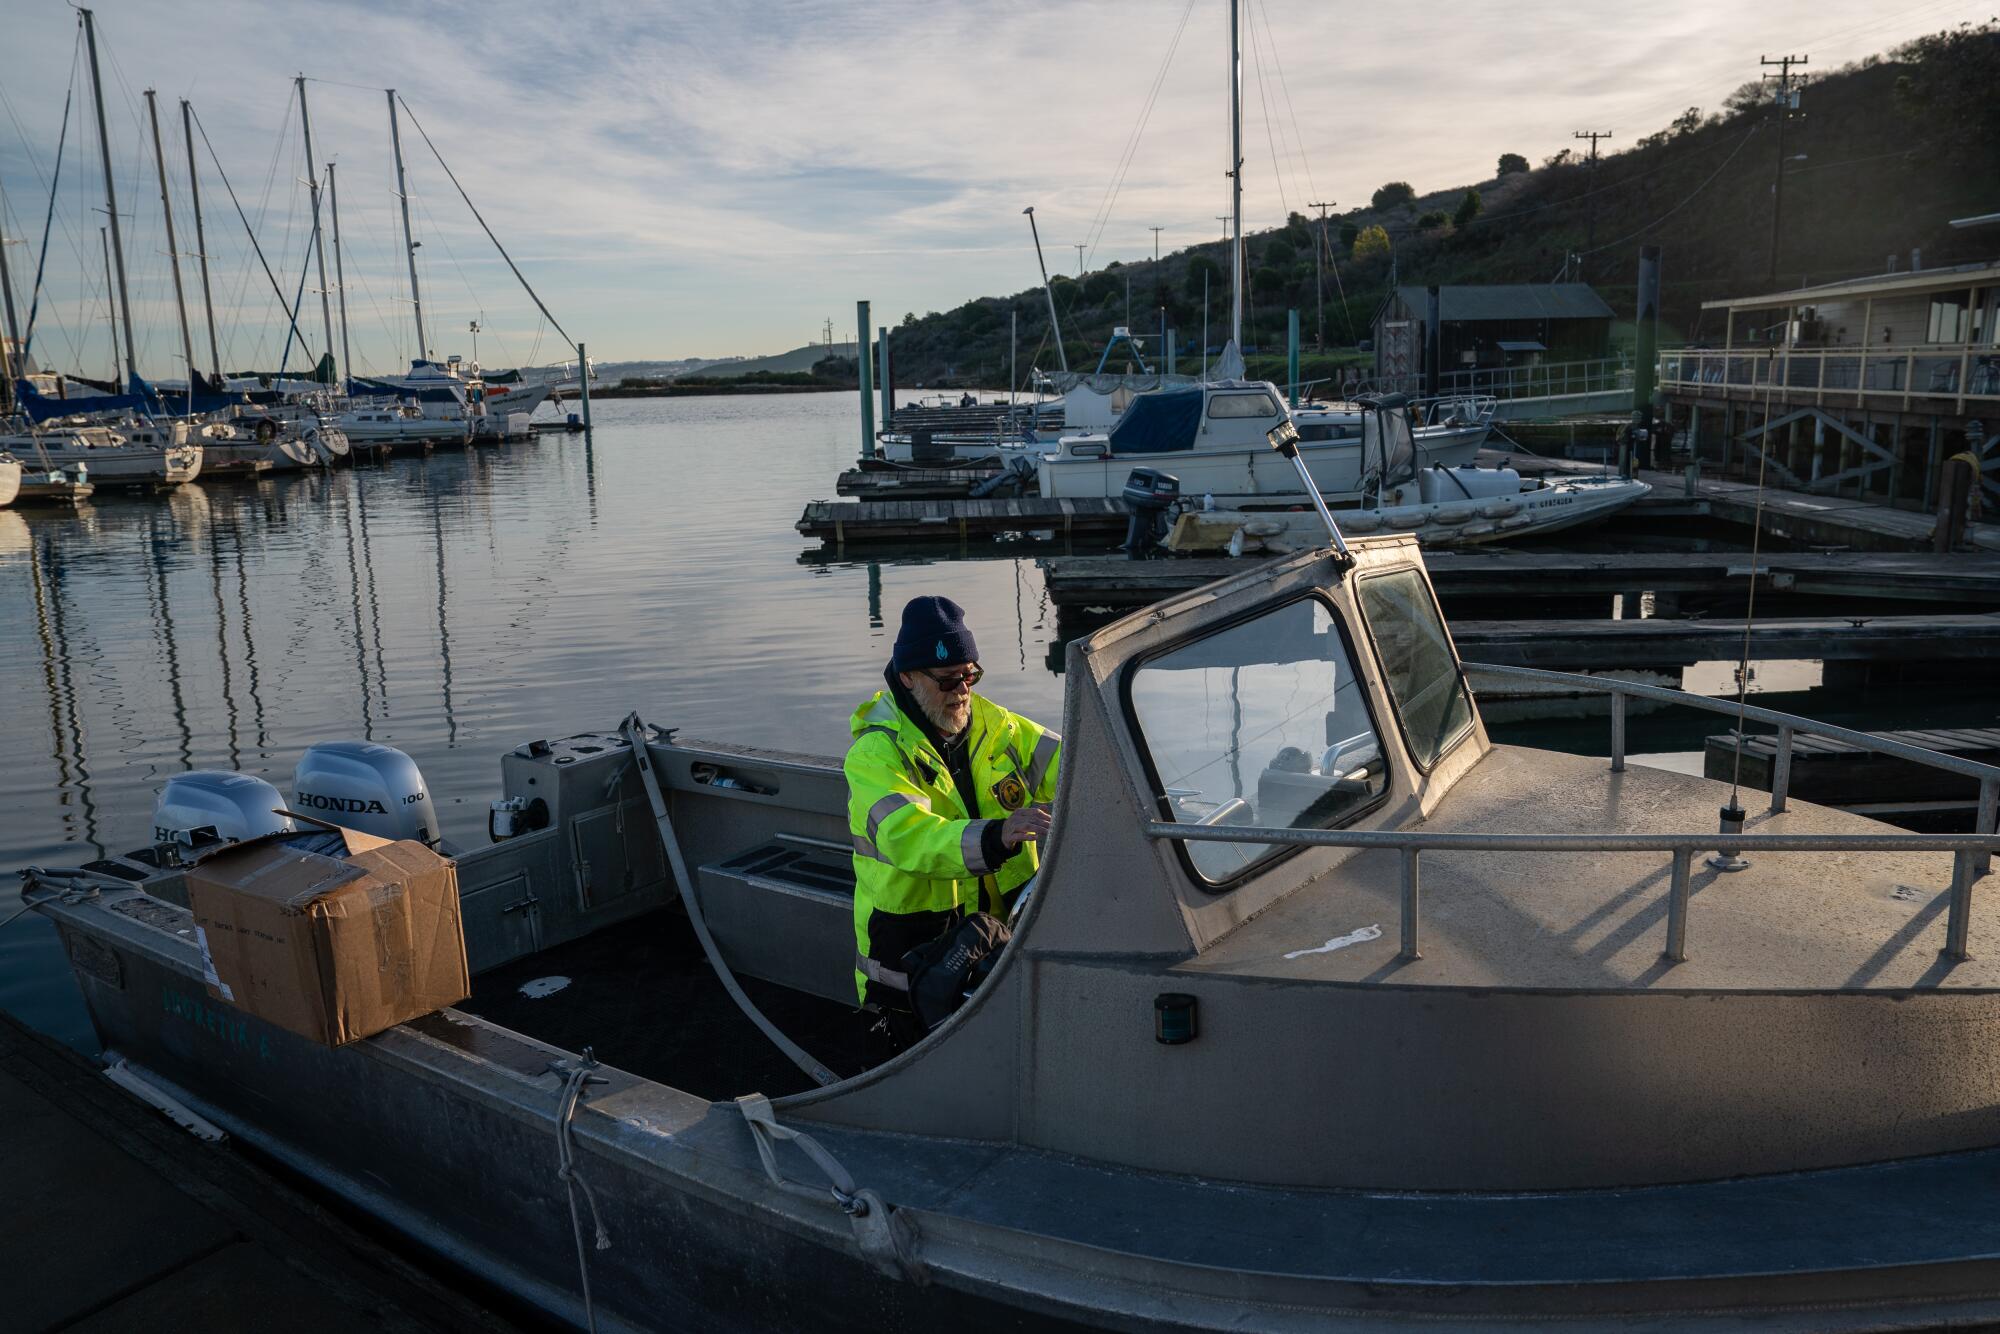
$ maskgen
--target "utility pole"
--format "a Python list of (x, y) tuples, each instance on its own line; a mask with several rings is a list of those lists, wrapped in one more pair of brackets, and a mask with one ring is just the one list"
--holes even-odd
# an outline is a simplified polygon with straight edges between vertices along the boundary
[[(1590, 141), (1590, 151), (1587, 159), (1588, 177), (1586, 254), (1594, 248), (1595, 220), (1596, 204), (1595, 199), (1596, 177), (1596, 166), (1598, 159), (1598, 142), (1614, 136), (1612, 131), (1579, 131), (1572, 134), (1574, 139)], [(1583, 275), (1579, 261), (1577, 280), (1582, 281)]]
[(1054, 343), (1060, 369), (1067, 373), (1068, 367), (1057, 312), (1042, 250), (1039, 241), (1038, 228), (1034, 219), (1034, 206), (1029, 206), (1022, 211), (1029, 217), (1039, 266), (1042, 274), (1051, 323), (1051, 338)]
[(190, 404), (197, 381), (180, 267), (157, 113), (156, 90), (148, 87), (143, 93), (146, 103), (154, 146), (162, 206), (167, 253), (172, 273), (179, 327), (182, 339)]
[(1325, 343), (1324, 304), (1322, 255), (1330, 261), (1331, 253), (1327, 235), (1327, 210), (1334, 205), (1335, 201), (1311, 202), (1306, 206), (1320, 209), (1321, 227), (1315, 253), (1316, 291), (1318, 306), (1317, 349), (1324, 353)]
[(198, 177), (192, 139), (191, 106), (185, 98), (180, 103), (189, 170), (189, 184), (196, 231), (197, 253), (202, 283), (203, 302), (206, 325), (211, 351), (211, 370), (219, 386), (222, 380), (222, 369), (214, 319), (203, 219), (199, 202)]
[(1807, 64), (1809, 58), (1804, 55), (1786, 55), (1778, 58), (1760, 57), (1760, 67), (1777, 66), (1778, 74), (1764, 74), (1764, 80), (1776, 82), (1777, 147), (1773, 181), (1768, 280), (1775, 283), (1778, 265), (1782, 198), (1782, 184), (1786, 154), (1785, 141), (1787, 124), (1797, 114), (1798, 94), (1793, 68)]
[(1072, 243), (1079, 252), (1079, 263), (1078, 276), (1080, 280), (1084, 275), (1084, 253), (1088, 243)]

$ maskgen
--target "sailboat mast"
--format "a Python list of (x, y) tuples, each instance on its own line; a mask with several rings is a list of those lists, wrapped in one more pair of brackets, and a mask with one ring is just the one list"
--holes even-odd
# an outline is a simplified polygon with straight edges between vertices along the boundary
[(5, 332), (9, 343), (0, 359), (0, 403), (13, 404), (13, 384), (17, 376), (25, 372), (25, 350), (21, 347), (10, 267), (6, 257), (4, 191), (0, 191), (0, 298), (4, 298)]
[[(85, 30), (104, 179), (110, 246), (115, 263), (116, 282), (124, 329), (124, 360), (128, 385), (137, 378), (136, 359), (117, 204), (95, 36), (93, 10), (79, 9)], [(114, 319), (114, 372), (116, 359), (116, 336)]]
[(1239, 26), (1240, 0), (1230, 0), (1230, 104), (1232, 223), (1232, 251), (1231, 255), (1232, 301), (1231, 336), (1240, 351), (1242, 346), (1243, 284), (1242, 195), (1241, 173), (1243, 162), (1241, 135), (1241, 60)]
[(116, 382), (119, 359), (119, 324), (116, 307), (111, 302), (110, 289), (115, 281), (107, 227), (100, 227), (100, 239), (103, 252), (107, 285), (107, 317), (110, 327), (112, 350), (112, 380)]
[(328, 162), (327, 175), (335, 264), (335, 285), (339, 294), (340, 321), (342, 354), (341, 359), (342, 374), (350, 377), (353, 373), (349, 350), (349, 330), (344, 283), (344, 268), (341, 251), (335, 164)]
[(1065, 351), (1055, 302), (1039, 240), (1038, 228), (1034, 218), (1034, 206), (1022, 210), (1029, 217), (1040, 269), (1043, 277), (1051, 324), (1051, 336), (1055, 346), (1060, 369), (1064, 372), (1068, 370)]
[(305, 152), (305, 162), (309, 176), (313, 221), (313, 244), (316, 253), (324, 332), (324, 346), (330, 356), (333, 343), (332, 324), (321, 226), (318, 176), (313, 152), (304, 76), (300, 74), (296, 79)]
[(165, 229), (168, 257), (171, 269), (190, 397), (196, 384), (196, 375), (182, 279), (157, 114), (156, 90), (149, 88), (144, 90), (155, 153)]
[(189, 183), (197, 237), (197, 252), (199, 263), (206, 328), (211, 348), (211, 371), (219, 384), (223, 376), (215, 325), (203, 220), (199, 199), (197, 170), (192, 141), (191, 106), (185, 98), (180, 103), (189, 170)]
[(395, 89), (389, 89), (387, 93), (397, 178), (397, 193), (400, 203), (413, 306), (417, 328), (417, 358), (422, 359), (428, 357), (414, 252), (417, 247), (411, 232), (404, 163), (401, 151)]

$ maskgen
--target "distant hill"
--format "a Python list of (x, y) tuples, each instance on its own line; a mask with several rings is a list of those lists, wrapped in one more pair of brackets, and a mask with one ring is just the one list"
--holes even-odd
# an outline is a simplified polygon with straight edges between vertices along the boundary
[[(830, 356), (852, 360), (856, 355), (856, 344), (851, 341), (844, 343), (815, 343), (775, 355), (743, 359), (731, 359), (726, 365), (710, 364), (702, 370), (737, 375), (752, 373), (787, 372), (808, 372), (818, 362)], [(695, 371), (684, 371), (680, 374), (691, 374)]]
[[(1640, 246), (1663, 247), (1663, 322), (1692, 338), (1721, 337), (1722, 329), (1700, 313), (1701, 301), (1881, 272), (1891, 256), (1905, 269), (1915, 249), (1929, 268), (2000, 254), (2000, 228), (1952, 229), (1948, 221), (2000, 208), (2000, 25), (1954, 28), (1817, 78), (1801, 91), (1798, 116), (1784, 127), (1782, 226), (1774, 278), (1770, 239), (1773, 172), (1780, 167), (1776, 111), (1766, 86), (1749, 82), (1716, 111), (1691, 107), (1670, 124), (1589, 166), (1565, 147), (1534, 167), (1333, 216), (1325, 229), (1334, 263), (1324, 282), (1326, 342), (1349, 346), (1366, 336), (1390, 284), (1549, 283), (1565, 271), (1591, 282), (1625, 321), (1630, 319)], [(1053, 284), (1070, 366), (1094, 366), (1113, 326), (1126, 323), (1127, 275), (1135, 333), (1157, 330), (1161, 306), (1185, 346), (1202, 332), (1203, 274), (1209, 275), (1209, 342), (1221, 343), (1228, 320), (1227, 246), (1219, 242)], [(1018, 314), (1021, 367), (1055, 365), (1042, 292), (1030, 289), (1009, 296), (977, 298), (947, 312), (907, 316), (893, 334), (898, 383), (1003, 385), (1007, 382), (1009, 315)], [(1294, 213), (1284, 227), (1248, 233), (1246, 344), (1283, 352), (1286, 310), (1296, 308), (1309, 345), (1319, 320), (1314, 258), (1321, 224)], [(1355, 243), (1378, 225), (1389, 243), (1374, 250)]]

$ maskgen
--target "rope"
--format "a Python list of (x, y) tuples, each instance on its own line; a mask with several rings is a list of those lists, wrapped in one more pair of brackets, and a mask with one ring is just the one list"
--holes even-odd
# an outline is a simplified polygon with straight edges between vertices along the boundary
[[(1, 929), (33, 909), (51, 902), (74, 904), (97, 899), (101, 893), (100, 886), (108, 882), (117, 887), (128, 887), (125, 882), (80, 869), (60, 869), (52, 870), (31, 866), (20, 872), (23, 883), (20, 906), (0, 920)], [(51, 891), (31, 900), (28, 895), (28, 890), (38, 885)], [(62, 889), (55, 886), (68, 882)]]
[(591, 1048), (586, 1047), (577, 1063), (566, 1068), (560, 1063), (551, 1062), (548, 1072), (564, 1074), (556, 1119), (558, 1162), (556, 1176), (565, 1186), (577, 1257), (586, 1324), (592, 1334), (596, 1334), (597, 1326), (578, 1195), (579, 1191), (589, 1208), (594, 1230), (594, 1249), (604, 1251), (613, 1245), (591, 1187), (578, 1168), (571, 1124), (587, 1085), (609, 1082), (593, 1073), (597, 1065)]
[(398, 96), (397, 100), (408, 114), (412, 123), (433, 153), (471, 212), (508, 266), (541, 313), (572, 347), (576, 344), (550, 312), (498, 240), (419, 122), (405, 100)]
[[(843, 1165), (812, 1136), (778, 1122), (767, 1097), (754, 1093), (736, 1098), (736, 1105), (743, 1113), (767, 1177), (774, 1186), (793, 1195), (817, 1202), (829, 1195), (848, 1217), (862, 1255), (882, 1274), (923, 1286), (928, 1283), (928, 1273), (915, 1251), (915, 1237), (908, 1220), (895, 1212), (873, 1191), (860, 1187)], [(829, 1180), (826, 1192), (785, 1178), (777, 1165), (775, 1146), (780, 1140), (795, 1143)]]
[[(1749, 588), (1739, 673), (1738, 720), (1736, 726), (1730, 807), (1737, 807), (1743, 749), (1750, 641), (1754, 618), (1754, 605), (1757, 582), (1757, 559), (1760, 547), (1761, 517), (1765, 496), (1765, 475), (1771, 441), (1767, 439), (1757, 451), (1759, 460), (1756, 501), (1754, 509), (1751, 559), (1749, 565)], [(1776, 376), (1776, 343), (1769, 350), (1764, 420), (1769, 423)]]

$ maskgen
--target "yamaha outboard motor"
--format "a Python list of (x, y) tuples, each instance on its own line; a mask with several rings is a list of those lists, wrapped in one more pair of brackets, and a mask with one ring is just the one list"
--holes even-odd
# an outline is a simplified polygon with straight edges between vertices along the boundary
[(270, 783), (254, 776), (227, 771), (191, 771), (172, 776), (162, 788), (153, 813), (154, 843), (175, 843), (192, 847), (215, 843), (244, 841), (268, 834), (296, 831), (297, 823), (278, 812), (287, 805), (281, 793)]
[(294, 810), (338, 825), (389, 839), (413, 839), (432, 845), (441, 835), (433, 804), (418, 766), (407, 754), (394, 748), (365, 741), (335, 741), (316, 744), (303, 754), (294, 773)]
[(1166, 512), (1179, 500), (1179, 483), (1177, 477), (1154, 468), (1143, 467), (1132, 470), (1120, 493), (1131, 511), (1124, 549), (1131, 560), (1147, 559), (1156, 553), (1164, 536)]

